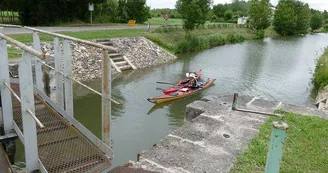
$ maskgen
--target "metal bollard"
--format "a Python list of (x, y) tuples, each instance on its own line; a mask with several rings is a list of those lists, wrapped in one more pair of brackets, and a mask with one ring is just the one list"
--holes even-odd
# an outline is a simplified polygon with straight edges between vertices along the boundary
[(238, 93), (234, 93), (233, 96), (232, 110), (236, 110), (237, 101), (238, 95)]
[(265, 173), (279, 173), (280, 165), (280, 163), (282, 159), (283, 150), (284, 140), (286, 136), (286, 133), (288, 128), (288, 124), (284, 122), (282, 122), (282, 116), (280, 116), (279, 119), (279, 121), (275, 121), (272, 123), (273, 127), (273, 130), (271, 136), (269, 150), (267, 157), (266, 165), (265, 169)]

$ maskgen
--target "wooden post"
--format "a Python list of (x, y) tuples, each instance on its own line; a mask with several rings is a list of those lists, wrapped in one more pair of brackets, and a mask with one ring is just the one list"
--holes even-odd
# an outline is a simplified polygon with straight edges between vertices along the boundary
[(103, 49), (102, 68), (102, 96), (103, 94), (102, 101), (102, 141), (111, 148), (110, 126), (111, 118), (111, 101), (103, 97), (111, 98), (111, 64), (109, 59), (108, 50)]

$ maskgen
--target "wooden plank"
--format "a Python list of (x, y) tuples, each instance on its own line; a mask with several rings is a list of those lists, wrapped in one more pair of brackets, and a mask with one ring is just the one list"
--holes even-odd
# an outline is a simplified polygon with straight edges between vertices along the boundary
[(128, 61), (128, 64), (133, 68), (131, 69), (135, 69), (133, 70), (137, 69), (131, 62), (127, 57), (123, 56), (124, 59), (127, 63)]
[(109, 58), (112, 66), (116, 69), (116, 72), (117, 70), (120, 74), (122, 71), (120, 69), (111, 58)]
[(0, 172), (7, 173), (13, 173), (13, 169), (12, 168), (9, 160), (1, 144), (0, 147)]

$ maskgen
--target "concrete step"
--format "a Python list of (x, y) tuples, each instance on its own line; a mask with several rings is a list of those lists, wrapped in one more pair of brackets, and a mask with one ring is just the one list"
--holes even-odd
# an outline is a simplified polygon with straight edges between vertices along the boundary
[(124, 61), (124, 58), (120, 56), (121, 57), (117, 57), (111, 58), (114, 62)]
[(280, 109), (287, 112), (292, 112), (298, 114), (312, 116), (316, 116), (321, 118), (328, 119), (328, 113), (324, 111), (321, 111), (316, 108), (305, 107), (303, 106), (298, 106), (287, 104), (282, 104), (281, 108)]
[(178, 136), (183, 139), (204, 145), (207, 148), (215, 147), (219, 146), (224, 148), (225, 151), (231, 154), (236, 155), (241, 153), (245, 148), (252, 137), (256, 136), (258, 132), (257, 128), (264, 122), (264, 120), (254, 119), (247, 116), (240, 115), (234, 114), (228, 115), (209, 115), (203, 114), (198, 117), (192, 120), (192, 122), (187, 122), (184, 126), (171, 133), (171, 135)]
[(115, 62), (115, 63), (118, 67), (123, 66), (129, 65), (128, 62), (124, 61), (119, 61), (121, 62)]
[(147, 170), (161, 172), (167, 172), (182, 173), (189, 172), (193, 173), (208, 172), (217, 172), (215, 173), (227, 172), (229, 171), (235, 158), (230, 154), (223, 150), (223, 148), (219, 146), (212, 147), (210, 148), (204, 147), (200, 144), (194, 143), (171, 136), (167, 136), (158, 143), (152, 148), (146, 152), (140, 153), (139, 161), (144, 163), (142, 167)]
[(132, 69), (131, 66), (127, 65), (123, 66), (121, 66), (119, 67), (121, 71), (128, 70)]

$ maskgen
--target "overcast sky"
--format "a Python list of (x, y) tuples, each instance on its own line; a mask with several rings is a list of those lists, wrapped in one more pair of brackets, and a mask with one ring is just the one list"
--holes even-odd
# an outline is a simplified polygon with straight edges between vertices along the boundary
[[(147, 5), (151, 7), (152, 8), (174, 8), (176, 1), (177, 0), (147, 0)], [(324, 10), (327, 10), (328, 12), (328, 0), (300, 0), (307, 3), (310, 5), (310, 9), (311, 8), (317, 9), (322, 11)], [(214, 2), (214, 4), (223, 3), (228, 3), (232, 1), (233, 0), (213, 0)], [(279, 0), (270, 0), (270, 2), (274, 5), (276, 5), (277, 4)]]

